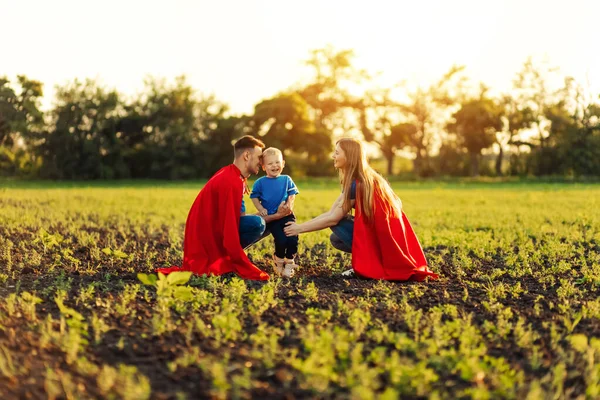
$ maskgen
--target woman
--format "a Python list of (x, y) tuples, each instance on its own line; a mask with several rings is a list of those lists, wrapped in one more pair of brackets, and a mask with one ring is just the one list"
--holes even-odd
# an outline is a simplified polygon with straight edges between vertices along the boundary
[[(361, 141), (350, 138), (345, 138), (338, 141), (333, 155), (334, 165), (338, 170), (343, 190), (329, 211), (309, 221), (299, 224), (291, 222), (286, 224), (285, 233), (289, 236), (319, 230), (329, 227), (334, 231), (330, 238), (333, 246), (340, 250), (352, 253), (352, 264), (355, 274), (366, 278), (392, 280), (414, 280), (421, 281), (428, 277), (435, 279), (439, 276), (429, 270), (423, 251), (408, 220), (402, 211), (402, 204), (387, 182), (369, 166)], [(348, 215), (353, 207), (355, 211), (355, 217)]]

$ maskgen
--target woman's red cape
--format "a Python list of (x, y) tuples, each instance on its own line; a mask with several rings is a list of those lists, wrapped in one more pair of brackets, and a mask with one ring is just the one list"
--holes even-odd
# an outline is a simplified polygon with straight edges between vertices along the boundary
[(402, 212), (401, 217), (394, 216), (392, 211), (382, 197), (381, 192), (377, 187), (374, 193), (374, 213), (373, 220), (370, 224), (360, 210), (360, 184), (357, 189), (352, 250), (352, 263), (355, 273), (363, 277), (374, 279), (406, 281), (411, 280), (422, 281), (429, 277), (436, 280), (439, 276), (428, 269), (425, 255), (406, 215)]

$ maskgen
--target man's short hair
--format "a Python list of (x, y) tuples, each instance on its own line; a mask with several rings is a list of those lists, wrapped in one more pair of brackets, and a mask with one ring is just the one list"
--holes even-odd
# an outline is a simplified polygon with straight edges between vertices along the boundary
[(253, 149), (256, 147), (264, 148), (265, 144), (260, 140), (250, 135), (245, 135), (236, 141), (233, 146), (234, 148), (234, 154), (235, 158), (241, 156), (244, 152), (244, 151)]

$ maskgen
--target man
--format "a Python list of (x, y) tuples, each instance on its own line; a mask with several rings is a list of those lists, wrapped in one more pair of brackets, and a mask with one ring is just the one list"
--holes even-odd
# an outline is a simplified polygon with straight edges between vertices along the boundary
[(276, 214), (264, 217), (246, 214), (243, 195), (248, 192), (246, 181), (251, 174), (258, 174), (261, 164), (262, 150), (265, 146), (263, 142), (247, 134), (234, 143), (234, 162), (218, 171), (207, 183), (198, 195), (187, 216), (184, 241), (184, 254), (182, 267), (161, 268), (156, 271), (166, 274), (176, 271), (190, 271), (199, 275), (207, 274), (218, 275), (233, 272), (245, 279), (258, 280), (269, 280), (269, 275), (254, 265), (244, 253), (244, 249), (264, 237), (266, 223), (279, 219), (289, 214), (290, 210), (282, 204)]

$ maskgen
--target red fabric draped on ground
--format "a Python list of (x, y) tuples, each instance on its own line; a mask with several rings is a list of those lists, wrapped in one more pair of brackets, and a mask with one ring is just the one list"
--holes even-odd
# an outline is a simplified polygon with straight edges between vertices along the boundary
[(160, 268), (156, 271), (165, 274), (176, 271), (190, 271), (198, 275), (221, 275), (232, 271), (244, 279), (257, 280), (269, 280), (269, 275), (254, 265), (248, 258), (241, 246), (239, 235), (239, 224), (244, 183), (241, 178), (240, 170), (232, 164), (218, 171), (208, 182), (198, 195), (189, 212), (185, 228), (183, 265), (179, 267)]
[(352, 251), (352, 261), (354, 272), (360, 276), (373, 279), (394, 280), (404, 281), (409, 280), (423, 281), (428, 277), (436, 280), (439, 276), (428, 269), (426, 259), (421, 246), (404, 212), (400, 218), (393, 216), (381, 196), (380, 191), (376, 189), (374, 195), (374, 218), (370, 225), (360, 210), (360, 196), (357, 192), (356, 201), (356, 207)]

